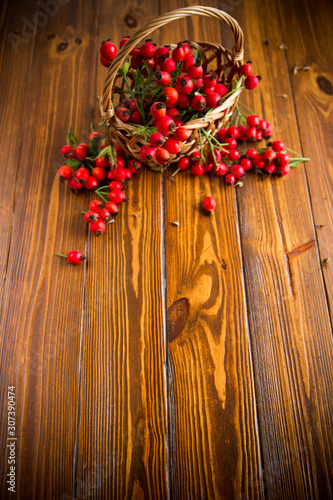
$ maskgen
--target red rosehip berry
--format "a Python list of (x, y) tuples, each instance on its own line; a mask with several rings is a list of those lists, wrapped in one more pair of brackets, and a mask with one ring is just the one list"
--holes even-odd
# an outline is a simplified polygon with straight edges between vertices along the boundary
[(169, 108), (168, 110), (167, 108), (167, 113), (165, 113), (169, 116), (174, 120), (179, 120), (180, 118), (180, 113), (178, 109), (176, 108)]
[(104, 208), (104, 207), (103, 203), (99, 200), (95, 199), (96, 200), (91, 200), (89, 204), (89, 210), (95, 213), (98, 213), (100, 210)]
[(170, 107), (174, 106), (178, 99), (179, 95), (178, 91), (175, 88), (171, 87), (167, 87), (162, 90), (160, 99), (163, 102), (168, 106)]
[(188, 67), (187, 72), (188, 76), (192, 79), (197, 79), (201, 77), (203, 73), (203, 68), (200, 62), (198, 62), (193, 64)]
[(228, 170), (228, 168), (226, 164), (221, 162), (218, 162), (216, 165), (214, 162), (213, 166), (213, 170), (216, 176), (223, 176), (227, 174)]
[(190, 55), (191, 51), (191, 49), (189, 45), (185, 41), (183, 42), (182, 43), (182, 48), (183, 48), (185, 52), (185, 56), (186, 56)]
[(99, 184), (96, 178), (92, 176), (89, 176), (85, 183), (85, 188), (91, 191), (95, 190), (98, 186)]
[(71, 250), (67, 255), (59, 254), (61, 253), (56, 253), (56, 255), (62, 257), (67, 258), (67, 261), (72, 264), (80, 264), (84, 259), (85, 261), (85, 255), (80, 252), (81, 251), (76, 250)]
[(108, 167), (108, 157), (106, 156), (101, 156), (103, 157), (98, 157), (95, 162), (96, 163), (96, 167), (104, 168)]
[(262, 156), (263, 155), (257, 155), (255, 156), (252, 161), (253, 165), (260, 169), (264, 168), (265, 164), (265, 161)]
[(190, 105), (190, 100), (188, 96), (184, 94), (179, 94), (178, 103), (178, 107), (182, 108), (180, 109), (185, 109), (189, 107)]
[(215, 87), (215, 86), (218, 82), (218, 77), (216, 73), (212, 71), (203, 76), (203, 85), (206, 89), (207, 88)]
[(157, 65), (160, 61), (162, 57), (168, 57), (169, 55), (169, 50), (167, 47), (163, 46), (156, 49), (154, 55), (154, 60)]
[(72, 168), (67, 165), (63, 165), (65, 166), (60, 167), (58, 171), (58, 175), (60, 179), (61, 183), (62, 182), (65, 180), (70, 180), (73, 176), (73, 172)]
[(149, 145), (143, 145), (140, 150), (140, 154), (141, 158), (145, 161), (150, 161), (154, 159), (156, 155), (156, 149), (153, 147)]
[(223, 97), (229, 93), (228, 89), (225, 85), (221, 83), (217, 83), (215, 86), (215, 92), (221, 95), (221, 97)]
[(195, 110), (199, 111), (203, 110), (206, 106), (206, 100), (204, 96), (198, 95), (194, 97), (193, 97), (191, 101), (191, 105)]
[(100, 60), (101, 64), (105, 67), (109, 67), (111, 65), (111, 61), (110, 61), (106, 59), (102, 56), (100, 56)]
[(129, 39), (129, 37), (125, 37), (120, 41), (119, 46), (120, 50), (121, 49)]
[(191, 163), (195, 163), (200, 161), (201, 157), (200, 151), (199, 153), (198, 151), (196, 152), (191, 153), (189, 158), (191, 162)]
[(216, 205), (216, 201), (214, 197), (212, 196), (206, 196), (202, 202), (202, 206), (206, 211), (210, 211), (210, 212), (215, 209)]
[(90, 210), (89, 210), (85, 213), (84, 218), (87, 223), (90, 223), (96, 221), (98, 217), (98, 214)]
[(229, 160), (234, 161), (238, 160), (240, 156), (240, 154), (236, 149), (232, 149), (232, 151), (231, 149), (228, 155)]
[(204, 174), (205, 170), (203, 165), (198, 162), (197, 162), (193, 164), (191, 168), (191, 174), (195, 176), (200, 176)]
[(78, 160), (82, 161), (86, 158), (89, 148), (86, 144), (79, 144), (75, 149), (75, 155)]
[(164, 147), (168, 152), (172, 154), (176, 154), (180, 152), (181, 148), (181, 146), (180, 142), (176, 140), (172, 137), (169, 137), (164, 144)]
[(160, 64), (161, 70), (170, 73), (170, 74), (174, 72), (176, 68), (176, 63), (173, 59), (169, 58), (167, 58), (162, 62)]
[(166, 105), (163, 103), (165, 102), (154, 102), (150, 108), (150, 114), (155, 118), (159, 119), (163, 117), (166, 113)]
[(227, 143), (230, 149), (235, 149), (237, 146), (237, 140), (235, 138), (231, 137), (227, 138), (225, 142)]
[(231, 185), (235, 184), (236, 180), (235, 176), (233, 174), (227, 173), (229, 174), (226, 174), (224, 178), (225, 182), (225, 184), (230, 185)]
[(184, 127), (177, 127), (174, 133), (174, 139), (175, 139), (182, 142), (186, 141), (190, 138), (191, 134), (191, 131), (188, 129)]
[(74, 192), (82, 188), (82, 184), (73, 177), (69, 180), (68, 184), (71, 190)]
[(285, 145), (282, 141), (276, 140), (271, 145), (272, 149), (276, 152), (281, 152), (285, 149)]
[(118, 204), (122, 203), (125, 199), (125, 193), (121, 190), (113, 190), (109, 192), (108, 195), (109, 200), (113, 202)]
[(256, 149), (252, 148), (251, 148), (247, 150), (246, 153), (247, 158), (252, 159), (258, 155), (258, 151)]
[(85, 184), (89, 177), (89, 172), (86, 168), (82, 167), (76, 171), (74, 178), (78, 181), (83, 185)]
[(109, 189), (112, 190), (121, 190), (123, 189), (123, 185), (118, 181), (117, 181), (114, 180), (109, 183)]
[(111, 215), (108, 209), (106, 207), (101, 210), (100, 211), (98, 215), (106, 222), (109, 222), (111, 219)]
[(206, 96), (206, 100), (207, 106), (214, 109), (221, 105), (223, 102), (223, 100), (221, 96), (215, 92), (212, 92)]
[(183, 61), (187, 55), (185, 50), (184, 50), (182, 42), (179, 42), (177, 46), (173, 51), (172, 53), (172, 57), (176, 62)]
[(248, 158), (243, 158), (240, 160), (240, 164), (244, 169), (245, 171), (250, 170), (252, 166), (252, 163), (250, 159)]
[(274, 173), (276, 169), (276, 167), (273, 163), (271, 164), (265, 164), (264, 168), (263, 169), (263, 170), (266, 174), (270, 175)]
[(105, 205), (105, 208), (111, 213), (109, 214), (114, 214), (114, 215), (118, 213), (118, 207), (116, 203), (112, 201), (108, 201)]
[(124, 168), (122, 167), (117, 167), (113, 169), (109, 172), (112, 172), (112, 179), (117, 181), (122, 182), (124, 181), (126, 177), (126, 173)]
[(104, 169), (100, 167), (94, 167), (92, 171), (92, 176), (96, 178), (99, 181), (103, 181), (106, 177), (107, 174), (105, 169)]
[(245, 63), (247, 64), (243, 64), (239, 69), (239, 74), (247, 77), (251, 75), (253, 70), (252, 67), (253, 66), (249, 63)]
[(254, 115), (248, 115), (246, 119), (247, 125), (250, 127), (255, 127), (259, 126), (260, 121), (258, 116)]
[(180, 94), (186, 95), (192, 92), (194, 85), (193, 80), (188, 76), (184, 76), (180, 75), (177, 79), (175, 87), (179, 94)]
[(188, 68), (193, 64), (194, 64), (195, 60), (194, 56), (190, 54), (188, 55), (187, 55), (183, 61), (182, 68), (184, 72), (187, 72)]
[[(165, 148), (160, 148), (156, 150), (156, 159), (157, 163), (162, 164), (166, 164), (169, 162), (170, 156), (170, 151)], [(168, 139), (167, 142), (171, 140), (172, 139)]]
[(116, 112), (116, 116), (123, 122), (128, 122), (131, 116), (131, 111), (124, 107), (120, 107)]
[(230, 173), (236, 177), (234, 178), (239, 178), (243, 176), (245, 172), (245, 170), (243, 166), (239, 164), (235, 164), (230, 167)]
[(198, 90), (202, 87), (203, 83), (203, 79), (202, 78), (198, 78), (200, 79), (197, 79), (195, 83), (193, 88), (193, 92), (197, 91)]
[(190, 165), (190, 161), (188, 157), (184, 157), (180, 159), (177, 164), (177, 169), (183, 170), (182, 171), (187, 169)]
[(167, 115), (166, 115), (160, 119), (158, 119), (156, 125), (157, 129), (161, 134), (166, 135), (174, 131), (176, 127), (175, 123), (173, 119)]
[(286, 164), (286, 165), (278, 167), (277, 166), (276, 172), (275, 172), (278, 177), (281, 177), (289, 174), (291, 169), (289, 164)]
[(149, 141), (150, 145), (156, 149), (160, 147), (164, 144), (165, 140), (164, 136), (160, 133), (159, 132), (155, 132), (150, 136)]
[(141, 162), (135, 159), (129, 159), (126, 164), (127, 168), (133, 173), (137, 173), (142, 167), (142, 166)]
[(276, 152), (270, 149), (266, 149), (268, 150), (264, 151), (262, 155), (265, 161), (266, 165), (268, 165), (272, 163), (276, 156)]
[(109, 61), (113, 61), (113, 60), (117, 54), (117, 49), (115, 45), (111, 42), (110, 41), (106, 41), (102, 43), (100, 47), (100, 53), (103, 58)]
[(273, 132), (273, 126), (271, 124), (267, 123), (266, 126), (266, 128), (264, 132), (263, 130), (263, 134), (262, 134), (264, 138), (270, 138)]
[[(209, 153), (207, 158), (208, 162), (216, 163), (214, 162), (220, 162), (222, 157), (220, 149), (214, 148), (214, 156), (212, 151)], [(215, 155), (215, 160), (214, 158)]]
[(71, 146), (67, 145), (65, 145), (61, 148), (61, 152), (65, 158), (73, 158), (74, 156), (74, 150)]
[(100, 236), (105, 230), (105, 224), (103, 220), (101, 219), (99, 219), (95, 222), (93, 222), (89, 224), (89, 227), (92, 232), (97, 236)]
[(252, 90), (256, 88), (260, 80), (260, 77), (252, 75), (245, 77), (244, 85), (247, 90)]
[(91, 133), (89, 137), (89, 140), (92, 141), (94, 139), (98, 137), (99, 139), (100, 135), (99, 133), (94, 131), (94, 132)]
[(282, 167), (288, 164), (290, 160), (290, 159), (289, 155), (281, 152), (279, 152), (278, 154), (277, 152), (275, 159), (274, 158), (274, 162), (278, 167)]
[(153, 43), (151, 41), (147, 40), (140, 48), (140, 54), (143, 59), (151, 59), (154, 55), (155, 51), (155, 47)]
[(230, 138), (232, 138), (237, 139), (239, 136), (239, 128), (235, 126), (230, 126), (228, 129), (228, 133)]
[(155, 75), (156, 83), (161, 86), (165, 87), (169, 85), (171, 80), (171, 74), (166, 71), (157, 71)]

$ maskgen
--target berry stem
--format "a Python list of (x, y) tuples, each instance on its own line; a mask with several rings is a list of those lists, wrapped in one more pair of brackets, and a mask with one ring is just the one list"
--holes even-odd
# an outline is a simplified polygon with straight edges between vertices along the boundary
[(310, 159), (306, 158), (302, 158), (300, 154), (294, 151), (289, 148), (285, 148), (286, 150), (287, 151), (297, 155), (299, 157), (296, 159), (299, 159), (303, 161), (310, 161)]
[[(239, 101), (238, 101), (241, 106), (249, 113), (251, 114), (249, 115), (254, 115), (255, 113), (248, 108), (243, 102)], [(240, 113), (242, 113), (241, 110)]]
[(180, 170), (178, 167), (177, 171), (176, 169), (175, 172), (172, 172), (174, 173), (170, 176), (172, 177), (176, 175)]
[[(214, 150), (214, 145), (213, 145), (209, 136), (207, 132), (202, 128), (202, 130), (210, 146), (211, 150), (215, 165), (217, 165), (218, 162), (217, 162)], [(200, 128), (199, 130), (201, 130)]]
[(105, 198), (104, 197), (100, 192), (95, 191), (95, 193), (106, 203), (109, 201)]
[[(135, 96), (131, 88), (126, 75), (124, 72), (123, 76), (125, 83), (131, 95), (133, 101), (135, 102)], [(142, 108), (141, 102), (140, 101), (139, 112), (141, 117), (143, 121), (144, 123), (145, 121), (145, 117), (144, 112)]]
[(67, 258), (67, 255), (59, 254), (61, 253), (56, 253), (56, 255), (64, 258)]

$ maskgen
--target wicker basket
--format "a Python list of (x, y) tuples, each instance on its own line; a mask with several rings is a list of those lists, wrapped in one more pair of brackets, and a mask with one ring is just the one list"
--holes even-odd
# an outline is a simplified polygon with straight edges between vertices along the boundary
[[(219, 78), (223, 75), (230, 85), (237, 74), (236, 69), (243, 64), (243, 33), (236, 20), (226, 13), (215, 8), (202, 6), (193, 6), (175, 10), (160, 16), (135, 32), (119, 52), (110, 66), (106, 78), (100, 103), (102, 119), (104, 123), (109, 123), (111, 136), (115, 138), (120, 146), (134, 157), (141, 160), (139, 151), (146, 139), (138, 134), (132, 135), (138, 130), (134, 125), (122, 122), (116, 115), (113, 100), (113, 89), (123, 89), (123, 79), (118, 72), (132, 49), (154, 31), (171, 21), (193, 15), (198, 15), (216, 18), (226, 23), (233, 31), (235, 43), (232, 51), (217, 43), (199, 42), (188, 42), (191, 47), (201, 51), (202, 57), (202, 62), (204, 73), (208, 71), (208, 65), (212, 65)], [(232, 94), (226, 98), (222, 105), (214, 109), (205, 117), (187, 122), (182, 126), (193, 131), (189, 139), (181, 144), (181, 151), (177, 154), (171, 156), (171, 163), (176, 162), (183, 156), (199, 150), (200, 144), (198, 129), (205, 128), (207, 132), (215, 136), (221, 127), (226, 127), (239, 98), (239, 94), (242, 90), (240, 81), (238, 81)], [(162, 166), (152, 160), (148, 165), (155, 169), (161, 170)], [(207, 140), (203, 134), (201, 141), (203, 147)], [(170, 44), (171, 49), (175, 48), (177, 44)], [(116, 81), (120, 79), (121, 83), (116, 86)]]

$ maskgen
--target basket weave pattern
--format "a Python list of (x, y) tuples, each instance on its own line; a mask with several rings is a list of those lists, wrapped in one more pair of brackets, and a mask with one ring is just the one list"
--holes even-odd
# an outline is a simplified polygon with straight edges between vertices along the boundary
[[(133, 135), (138, 129), (131, 124), (122, 122), (116, 115), (113, 100), (113, 90), (124, 90), (124, 82), (118, 71), (124, 63), (131, 50), (139, 43), (147, 38), (153, 31), (174, 20), (193, 15), (198, 15), (216, 18), (226, 23), (233, 31), (235, 43), (232, 51), (217, 43), (201, 42), (188, 42), (191, 48), (200, 51), (202, 59), (204, 74), (208, 71), (208, 64), (216, 72), (219, 78), (224, 78), (230, 85), (233, 78), (237, 73), (237, 68), (243, 64), (243, 33), (236, 21), (226, 13), (211, 7), (193, 6), (186, 8), (178, 9), (163, 15), (148, 23), (136, 32), (131, 37), (119, 52), (109, 68), (104, 86), (100, 104), (102, 119), (104, 123), (109, 123), (111, 135), (115, 138), (120, 146), (134, 157), (141, 160), (140, 149), (145, 143), (145, 138), (137, 134)], [(241, 91), (241, 84), (239, 80), (233, 92), (219, 107), (211, 110), (208, 116), (185, 122), (182, 126), (193, 131), (188, 141), (181, 143), (181, 151), (177, 154), (170, 155), (171, 163), (178, 161), (181, 157), (199, 149), (200, 143), (198, 129), (205, 128), (207, 132), (214, 136), (222, 127), (226, 127), (236, 105)], [(148, 165), (161, 171), (161, 166), (152, 160)], [(204, 135), (201, 139), (201, 143), (204, 147), (207, 140)], [(171, 51), (175, 48), (177, 44), (170, 44)]]

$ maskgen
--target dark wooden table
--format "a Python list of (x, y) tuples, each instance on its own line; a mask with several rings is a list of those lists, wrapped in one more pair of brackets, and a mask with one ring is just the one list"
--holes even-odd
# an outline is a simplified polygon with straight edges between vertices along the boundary
[[(1, 21), (1, 179), (0, 292), (1, 304), (0, 464), (1, 498), (15, 498), (8, 490), (9, 459), (7, 411), (8, 387), (15, 386), (15, 457), (16, 497), (22, 499), (144, 499), (211, 499), (254, 498), (285, 499), (332, 498), (333, 478), (333, 379), (332, 356), (333, 254), (332, 183), (333, 3), (325, 0), (264, 0), (212, 0), (204, 3), (225, 10), (238, 20), (245, 34), (245, 59), (250, 59), (263, 79), (256, 92), (243, 94), (242, 101), (274, 125), (275, 137), (312, 160), (281, 180), (248, 175), (241, 189), (227, 188), (216, 179), (177, 175), (175, 181), (147, 170), (128, 185), (128, 200), (116, 221), (102, 238), (90, 237), (81, 216), (90, 196), (74, 196), (56, 177), (61, 148), (68, 125), (85, 141), (92, 121), (99, 123), (96, 95), (100, 95), (106, 70), (98, 62), (99, 41), (110, 37), (116, 42), (159, 14), (181, 6), (174, 0), (158, 3), (100, 0), (36, 2), (4, 0)], [(232, 35), (214, 20), (195, 17), (169, 25), (153, 35), (156, 41), (200, 40), (219, 41), (232, 48)], [(74, 248), (87, 249), (88, 259), (84, 266), (73, 267), (54, 255)], [(212, 218), (203, 217), (196, 207), (207, 192), (217, 197), (217, 207)], [(294, 65), (311, 69), (292, 74)], [(31, 29), (33, 20), (40, 22), (36, 33)]]

